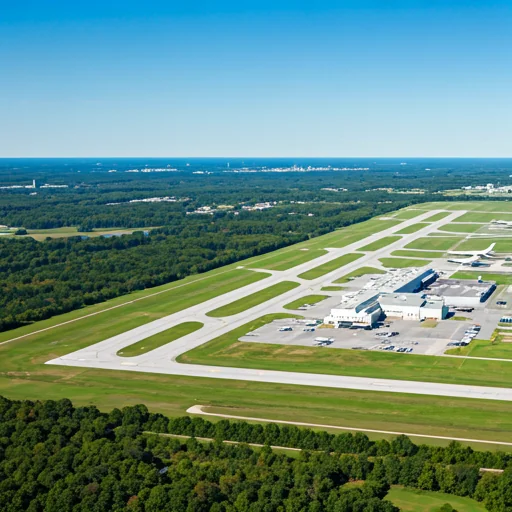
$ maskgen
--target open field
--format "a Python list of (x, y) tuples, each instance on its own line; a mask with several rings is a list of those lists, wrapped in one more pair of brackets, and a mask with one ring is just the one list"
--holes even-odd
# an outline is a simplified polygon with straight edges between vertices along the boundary
[(494, 238), (491, 236), (484, 238), (471, 238), (463, 241), (457, 248), (457, 250), (478, 250), (485, 249), (495, 242), (496, 246), (494, 247), (494, 251), (501, 253), (512, 253), (512, 232), (511, 234), (511, 238)]
[(295, 288), (299, 286), (299, 283), (286, 281), (284, 281), (252, 294), (226, 305), (211, 311), (206, 315), (213, 317), (221, 317), (234, 315), (256, 306)]
[(146, 231), (157, 228), (155, 227), (131, 228), (118, 228), (114, 229), (110, 228), (97, 228), (89, 232), (80, 232), (77, 227), (61, 227), (63, 228), (43, 229), (33, 230), (31, 229), (27, 230), (28, 235), (22, 235), (26, 237), (28, 236), (40, 241), (44, 240), (48, 237), (55, 238), (64, 238), (76, 236), (98, 237), (105, 235), (116, 235), (131, 234), (137, 231)]
[(431, 259), (440, 258), (444, 256), (444, 252), (442, 251), (437, 252), (429, 251), (425, 251), (403, 250), (398, 250), (391, 253), (391, 256), (411, 258), (420, 258)]
[(418, 223), (406, 227), (396, 232), (398, 235), (415, 233), (416, 232), (428, 226), (430, 224), (426, 223)]
[(499, 201), (472, 201), (468, 202), (464, 201), (456, 202), (438, 202), (428, 203), (421, 205), (422, 209), (428, 206), (431, 209), (440, 209), (452, 211), (462, 210), (484, 212), (497, 212), (512, 213), (512, 203), (506, 200), (501, 200)]
[(432, 250), (438, 250), (443, 251), (450, 250), (463, 240), (462, 238), (454, 237), (424, 237), (415, 240), (404, 247), (407, 249)]
[(379, 260), (384, 267), (391, 268), (421, 267), (430, 263), (430, 260), (425, 260), (410, 258), (380, 258)]
[(248, 260), (244, 262), (245, 266), (253, 268), (282, 271), (312, 260), (327, 253), (327, 251), (322, 249), (314, 249), (308, 250), (292, 249), (284, 250), (270, 253), (262, 257), (261, 256)]
[(426, 222), (435, 222), (441, 220), (447, 216), (450, 215), (450, 212), (439, 212), (427, 218), (423, 221)]
[(303, 279), (312, 280), (318, 278), (350, 263), (358, 259), (363, 256), (363, 254), (357, 253), (350, 253), (341, 256), (319, 266), (298, 275), (298, 277)]
[(294, 310), (306, 304), (315, 304), (329, 297), (326, 295), (310, 295), (294, 301), (283, 306), (286, 309)]
[(458, 233), (473, 233), (477, 231), (482, 228), (482, 224), (473, 224), (455, 223), (453, 222), (442, 226), (439, 229), (440, 231)]
[(359, 250), (362, 251), (374, 251), (380, 249), (397, 241), (402, 237), (398, 236), (387, 236), (389, 237), (384, 237), (377, 241), (360, 248)]
[(454, 222), (464, 222), (485, 223), (489, 223), (495, 220), (512, 221), (512, 208), (510, 213), (492, 213), (470, 212), (466, 213), (456, 218)]
[(438, 512), (440, 508), (447, 503), (451, 505), (458, 512), (486, 512), (487, 510), (482, 504), (468, 497), (462, 497), (451, 494), (446, 494), (441, 492), (425, 491), (415, 489), (405, 488), (401, 486), (393, 486), (385, 498), (390, 501), (404, 512)]
[(193, 332), (194, 332), (203, 327), (204, 324), (200, 322), (185, 322), (165, 331), (135, 343), (117, 352), (117, 355), (124, 357), (134, 357), (148, 352)]
[(326, 286), (321, 288), (321, 291), (341, 291), (345, 289), (344, 287), (338, 286)]
[(338, 279), (334, 283), (342, 284), (350, 282), (354, 278), (360, 277), (365, 275), (374, 274), (382, 274), (386, 273), (383, 270), (372, 267), (362, 267)]
[(270, 315), (233, 330), (179, 356), (178, 361), (184, 363), (230, 367), (326, 374), (417, 381), (420, 377), (422, 381), (457, 384), (512, 387), (512, 363), (499, 361), (484, 361), (409, 354), (399, 354), (377, 351), (359, 351), (301, 346), (288, 346), (262, 343), (238, 342), (239, 338), (252, 331), (258, 326), (269, 322)]
[(485, 273), (484, 276), (481, 272), (475, 271), (458, 271), (453, 274), (450, 278), (459, 279), (464, 279), (477, 280), (479, 276), (483, 275), (484, 279), (490, 281), (495, 281), (499, 285), (508, 285), (512, 284), (512, 274), (490, 273)]

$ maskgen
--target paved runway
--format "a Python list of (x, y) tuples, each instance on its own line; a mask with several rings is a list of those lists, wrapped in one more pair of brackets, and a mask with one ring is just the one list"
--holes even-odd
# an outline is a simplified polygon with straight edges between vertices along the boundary
[[(424, 236), (461, 215), (465, 211), (456, 211), (414, 233), (402, 236), (400, 240), (381, 249), (366, 254), (357, 260), (314, 280), (306, 280), (296, 277), (300, 274), (382, 238), (413, 224), (420, 222), (442, 210), (433, 210), (342, 248), (328, 249), (328, 253), (313, 260), (284, 271), (261, 270), (272, 275), (267, 278), (142, 326), (123, 333), (86, 348), (47, 362), (49, 364), (179, 375), (225, 379), (365, 390), (501, 400), (512, 400), (512, 389), (455, 385), (302, 373), (180, 364), (175, 361), (178, 356), (215, 338), (266, 314), (280, 312), (291, 313), (282, 306), (310, 294), (320, 293), (321, 287), (346, 274), (363, 266), (382, 268), (379, 259), (403, 247), (419, 237)], [(199, 321), (205, 325), (199, 330), (141, 356), (125, 358), (116, 355), (119, 350), (139, 341), (186, 321)], [(241, 313), (223, 318), (213, 318), (205, 315), (210, 311), (285, 280), (301, 283), (299, 287)]]

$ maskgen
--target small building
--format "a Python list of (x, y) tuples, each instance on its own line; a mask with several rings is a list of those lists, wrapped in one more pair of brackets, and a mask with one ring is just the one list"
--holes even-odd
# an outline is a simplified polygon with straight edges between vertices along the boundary
[(340, 323), (354, 323), (368, 325), (372, 325), (378, 321), (381, 315), (381, 308), (378, 301), (379, 294), (371, 293), (360, 293), (354, 297), (344, 296), (340, 305), (332, 310), (329, 316), (325, 317), (324, 323), (334, 325), (338, 327)]
[(439, 279), (434, 283), (429, 285), (429, 294), (435, 295), (443, 298), (446, 305), (454, 307), (475, 307), (484, 302), (490, 297), (496, 288), (496, 283), (491, 281), (456, 279)]
[(431, 319), (442, 320), (448, 315), (448, 308), (440, 298), (428, 299), (425, 294), (415, 293), (387, 293), (380, 296), (379, 301), (382, 311), (386, 316), (398, 318), (405, 320), (413, 320), (420, 321), (426, 319)]

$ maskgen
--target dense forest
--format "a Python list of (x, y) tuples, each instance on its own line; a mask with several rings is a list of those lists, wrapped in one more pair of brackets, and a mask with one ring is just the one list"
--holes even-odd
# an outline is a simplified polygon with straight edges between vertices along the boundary
[[(484, 503), (489, 512), (509, 512), (512, 508), (512, 458), (509, 454), (478, 452), (455, 443), (445, 447), (415, 446), (405, 435), (389, 441), (371, 441), (363, 434), (330, 434), (274, 424), (258, 425), (224, 420), (214, 424), (199, 418), (169, 418), (151, 413), (142, 405), (115, 409), (106, 415), (93, 407), (74, 407), (69, 400), (39, 402), (10, 400), (0, 397), (0, 510), (7, 512), (98, 512), (121, 511), (154, 512), (288, 512), (398, 512), (398, 508), (384, 498), (391, 485), (396, 484), (472, 497)], [(296, 459), (271, 451), (270, 443), (307, 448)], [(157, 434), (166, 432), (214, 438), (211, 442), (198, 441), (195, 437), (185, 440)], [(221, 442), (228, 439), (263, 443), (265, 448), (253, 449), (246, 444), (228, 445)], [(481, 473), (479, 467), (504, 468), (504, 473)], [(349, 481), (364, 481), (364, 485), (346, 486)]]
[[(29, 237), (0, 237), (0, 331), (9, 329), (137, 290), (159, 285), (298, 242), (405, 206), (426, 201), (451, 199), (435, 194), (440, 190), (491, 181), (504, 182), (512, 171), (510, 161), (492, 160), (415, 160), (405, 165), (389, 160), (312, 161), (311, 165), (334, 166), (361, 169), (354, 171), (270, 172), (232, 172), (234, 168), (264, 171), (270, 167), (310, 164), (279, 159), (228, 162), (220, 159), (177, 161), (176, 170), (168, 171), (170, 163), (165, 160), (108, 160), (102, 163), (89, 160), (43, 160), (0, 160), (0, 219), (0, 225), (17, 227), (20, 235), (26, 230), (73, 227), (86, 231), (102, 228), (141, 228), (141, 232), (114, 238), (93, 238), (73, 237), (36, 242)], [(258, 202), (271, 202), (273, 207), (262, 211), (248, 211), (244, 208)], [(176, 202), (131, 202), (155, 197), (176, 197)], [(212, 208), (212, 214), (188, 215), (196, 209), (205, 206)], [(165, 172), (124, 172), (161, 166)], [(36, 188), (4, 188), (29, 185), (36, 179)], [(44, 188), (45, 184), (64, 185), (68, 188)]]

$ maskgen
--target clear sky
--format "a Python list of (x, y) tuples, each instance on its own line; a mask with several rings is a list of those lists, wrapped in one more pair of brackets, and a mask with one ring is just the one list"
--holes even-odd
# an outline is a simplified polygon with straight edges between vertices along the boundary
[(370, 0), (337, 1), (111, 0), (29, 0), (2, 2), (0, 18), (0, 156), (483, 156), (512, 156), (512, 1)]

